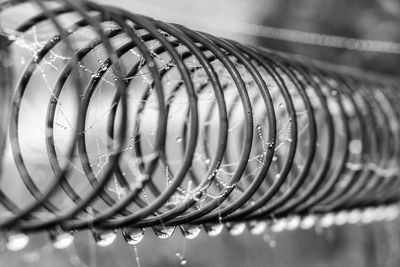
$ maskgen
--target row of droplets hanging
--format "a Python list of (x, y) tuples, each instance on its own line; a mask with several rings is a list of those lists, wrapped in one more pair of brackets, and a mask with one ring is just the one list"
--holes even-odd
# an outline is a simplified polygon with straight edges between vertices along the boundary
[[(379, 222), (387, 222), (397, 220), (399, 216), (400, 211), (397, 205), (374, 208), (368, 208), (364, 210), (358, 210), (342, 211), (338, 213), (329, 213), (321, 216), (313, 215), (309, 215), (304, 217), (296, 216), (268, 221), (251, 221), (244, 223), (206, 224), (201, 226), (193, 225), (180, 226), (178, 227), (182, 235), (187, 239), (195, 239), (200, 233), (202, 229), (211, 237), (215, 237), (220, 235), (225, 228), (232, 236), (240, 236), (246, 229), (253, 235), (267, 235), (284, 231), (291, 231), (299, 229), (303, 230), (334, 227), (342, 226), (346, 224), (367, 224)], [(65, 232), (60, 229), (49, 231), (49, 238), (53, 245), (57, 249), (66, 249), (74, 242), (74, 232)], [(5, 235), (3, 241), (6, 247), (11, 251), (18, 251), (23, 249), (29, 244), (29, 236), (21, 233), (10, 233)], [(127, 228), (121, 229), (121, 234), (128, 245), (138, 245), (144, 237), (146, 228)], [(98, 246), (105, 247), (111, 245), (115, 240), (117, 236), (117, 231), (106, 231), (92, 230), (92, 235), (94, 240)], [(170, 238), (177, 228), (176, 226), (161, 226), (153, 227), (152, 230), (158, 238), (164, 240)]]

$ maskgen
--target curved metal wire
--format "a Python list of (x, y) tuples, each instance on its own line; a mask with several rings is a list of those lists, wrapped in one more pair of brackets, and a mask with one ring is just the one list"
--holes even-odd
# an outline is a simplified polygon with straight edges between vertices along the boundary
[[(124, 228), (124, 236), (136, 229), (151, 227), (161, 235), (173, 232), (177, 225), (186, 236), (192, 234), (194, 225), (202, 225), (211, 233), (217, 224), (226, 223), (232, 228), (235, 223), (330, 213), (391, 204), (400, 200), (398, 186), (400, 115), (398, 85), (396, 80), (371, 74), (365, 74), (265, 49), (250, 47), (178, 25), (162, 22), (118, 8), (99, 5), (94, 2), (65, 0), (37, 1), (5, 1), (0, 6), (1, 13), (32, 5), (38, 11), (12, 28), (2, 28), (1, 40), (4, 51), (18, 48), (30, 32), (45, 29), (47, 33), (37, 43), (31, 60), (22, 71), (14, 92), (9, 88), (1, 91), (2, 114), (12, 107), (9, 122), (9, 143), (17, 171), (25, 187), (33, 198), (33, 202), (24, 205), (7, 193), (6, 187), (0, 188), (0, 201), (9, 215), (0, 221), (0, 230), (24, 232), (51, 230), (73, 231), (88, 228), (96, 232)], [(47, 185), (38, 182), (39, 178), (26, 155), (26, 142), (20, 141), (29, 131), (23, 110), (36, 88), (42, 86), (49, 87), (47, 99), (43, 99), (42, 104), (47, 104), (43, 136), (50, 179)], [(4, 157), (7, 115), (1, 116), (0, 157)], [(57, 129), (60, 113), (70, 125), (70, 133), (66, 136)], [(59, 64), (54, 74), (45, 72), (43, 66)], [(101, 108), (107, 111), (93, 123), (93, 114)], [(85, 186), (73, 180), (74, 176), (87, 181)], [(59, 203), (60, 198), (71, 202), (68, 208)], [(107, 107), (99, 107), (102, 98), (108, 99)], [(76, 108), (68, 112), (65, 101)], [(9, 84), (7, 73), (0, 82)], [(44, 78), (41, 82), (36, 78), (38, 73)]]

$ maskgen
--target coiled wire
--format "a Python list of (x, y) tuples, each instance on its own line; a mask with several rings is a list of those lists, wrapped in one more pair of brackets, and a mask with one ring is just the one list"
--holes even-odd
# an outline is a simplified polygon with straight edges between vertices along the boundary
[[(7, 214), (0, 222), (0, 230), (26, 232), (54, 229), (69, 231), (84, 229), (106, 229), (184, 226), (235, 223), (328, 213), (396, 203), (399, 198), (398, 164), (400, 155), (399, 136), (400, 111), (398, 106), (399, 96), (396, 80), (372, 74), (361, 74), (355, 71), (265, 49), (247, 46), (171, 23), (165, 23), (115, 7), (104, 6), (88, 1), (57, 0), (49, 1), (3, 1), (0, 9), (4, 16), (29, 8), (33, 11), (24, 21), (1, 27), (3, 50), (9, 55), (17, 50), (28, 50), (30, 58), (24, 64), (14, 90), (10, 85), (11, 74), (2, 75), (1, 157), (5, 158), (8, 143), (19, 176), (31, 197), (30, 203), (7, 193), (7, 182), (4, 174), (0, 192), (0, 200)], [(38, 154), (29, 153), (29, 140), (34, 131), (31, 126), (40, 122), (31, 120), (35, 113), (42, 121)], [(4, 74), (13, 66), (3, 59)], [(36, 102), (40, 111), (25, 109)], [(35, 38), (29, 47), (27, 39), (33, 32)]]

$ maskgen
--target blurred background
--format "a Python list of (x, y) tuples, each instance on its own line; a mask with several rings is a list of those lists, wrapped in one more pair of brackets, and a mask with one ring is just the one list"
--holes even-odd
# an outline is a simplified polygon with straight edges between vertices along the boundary
[[(126, 244), (119, 233), (118, 239), (111, 246), (104, 248), (96, 246), (91, 235), (87, 232), (77, 233), (73, 246), (65, 250), (58, 250), (52, 247), (46, 234), (39, 234), (32, 237), (29, 245), (22, 252), (9, 252), (0, 244), (0, 266), (110, 266), (179, 266), (184, 263), (188, 266), (293, 266), (299, 267), (318, 266), (399, 266), (400, 234), (399, 221), (374, 223), (367, 225), (351, 225), (322, 229), (317, 227), (309, 230), (297, 230), (278, 233), (267, 232), (259, 236), (253, 236), (247, 230), (241, 236), (232, 236), (225, 231), (217, 237), (209, 237), (203, 232), (194, 240), (185, 240), (178, 230), (169, 240), (159, 240), (150, 229), (146, 231), (143, 241), (135, 248)], [(126, 0), (98, 0), (98, 2), (123, 7), (133, 12), (150, 16), (161, 20), (183, 24), (189, 27), (246, 43), (301, 55), (333, 63), (347, 65), (388, 75), (398, 76), (400, 72), (399, 64), (400, 56), (395, 53), (361, 51), (354, 49), (335, 48), (296, 42), (288, 42), (267, 37), (268, 33), (273, 34), (275, 29), (285, 29), (355, 38), (393, 42), (400, 42), (400, 3), (396, 0), (358, 0), (354, 1), (316, 0), (209, 0), (195, 1), (173, 0), (148, 0), (144, 1)], [(253, 25), (261, 26), (266, 25), (264, 37), (261, 31), (254, 31)]]
[[(245, 1), (235, 0), (226, 0), (214, 1), (210, 0), (198, 1), (170, 0), (171, 1), (155, 0), (140, 1), (132, 0), (114, 0), (113, 5), (121, 6), (136, 13), (144, 14), (161, 20), (179, 23), (200, 30), (246, 43), (294, 53), (334, 63), (348, 65), (368, 70), (396, 75), (400, 74), (399, 63), (400, 58), (398, 54), (370, 52), (311, 45), (294, 42), (286, 42), (264, 37), (274, 34), (274, 28), (295, 30), (320, 34), (340, 36), (344, 37), (383, 41), (396, 43), (400, 42), (400, 2), (396, 0), (371, 0), (342, 1), (328, 0), (324, 1), (312, 0), (249, 0)], [(102, 4), (110, 4), (110, 1), (99, 0)], [(272, 28), (253, 27), (265, 25)], [(300, 40), (302, 34), (293, 37)], [(395, 46), (399, 44), (391, 44)]]

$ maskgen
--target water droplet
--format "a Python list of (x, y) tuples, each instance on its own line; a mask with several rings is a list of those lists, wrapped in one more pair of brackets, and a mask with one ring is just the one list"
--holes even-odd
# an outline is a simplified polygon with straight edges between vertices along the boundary
[(301, 221), (300, 217), (298, 216), (294, 216), (290, 218), (289, 218), (287, 222), (286, 229), (289, 230), (295, 230), (299, 228)]
[(10, 34), (7, 36), (10, 41), (13, 41), (17, 40), (17, 36), (13, 34)]
[(278, 157), (277, 159), (277, 156), (273, 156), (272, 160), (273, 162), (277, 161)]
[(231, 235), (236, 236), (241, 235), (244, 231), (246, 227), (246, 224), (244, 223), (237, 223), (233, 224), (231, 223), (227, 223), (226, 226), (228, 230)]
[(204, 162), (206, 165), (209, 165), (211, 161), (208, 157)]
[(179, 263), (181, 265), (186, 265), (187, 263), (187, 259), (180, 254), (179, 252), (176, 252), (176, 256), (178, 257)]
[(25, 248), (29, 242), (29, 237), (26, 235), (22, 233), (17, 233), (8, 236), (6, 245), (7, 249), (8, 249), (12, 251), (17, 251), (21, 250)]
[(375, 221), (377, 221), (377, 222), (385, 220), (385, 211), (384, 207), (380, 206), (381, 207), (376, 207), (375, 210)]
[(177, 143), (181, 143), (182, 141), (182, 137), (177, 137), (176, 140)]
[(339, 225), (343, 225), (347, 223), (348, 221), (349, 216), (348, 212), (344, 211), (343, 211), (339, 212), (339, 213), (335, 215), (335, 224), (341, 226)]
[(280, 108), (284, 108), (285, 107), (283, 103), (280, 103), (279, 106)]
[(122, 229), (122, 234), (124, 238), (125, 241), (130, 245), (135, 245), (139, 244), (142, 240), (144, 236), (145, 229), (143, 228), (136, 228), (130, 227), (126, 227)]
[(350, 211), (348, 219), (348, 223), (352, 224), (356, 224), (360, 222), (361, 218), (361, 214), (362, 215), (360, 210), (356, 209), (355, 209), (351, 211)]
[(105, 231), (93, 230), (92, 232), (94, 239), (98, 246), (104, 247), (108, 246), (112, 244), (116, 238), (117, 235), (116, 235), (115, 231)]
[(367, 224), (373, 222), (375, 219), (375, 214), (373, 209), (372, 208), (368, 208), (366, 209), (362, 212), (361, 221), (363, 223)]
[(320, 219), (319, 224), (321, 227), (326, 228), (330, 227), (334, 224), (335, 220), (335, 217), (333, 213), (329, 213), (325, 215)]
[(56, 249), (65, 249), (71, 245), (73, 243), (74, 237), (71, 233), (67, 232), (63, 232), (62, 230), (53, 230), (55, 231), (50, 231), (49, 236), (50, 234), (50, 239)]
[(158, 225), (160, 226), (155, 226), (152, 228), (156, 236), (161, 239), (166, 239), (170, 238), (175, 230), (176, 227), (174, 226), (170, 226)]
[(263, 127), (259, 124), (258, 123), (256, 127), (258, 131), (259, 129), (259, 132), (262, 128)]
[(93, 73), (89, 76), (91, 76), (91, 78), (96, 79), (94, 78), (99, 78), (100, 77), (97, 73)]
[(201, 230), (201, 227), (198, 225), (182, 225), (181, 224), (180, 229), (182, 233), (186, 239), (192, 239), (196, 238), (199, 234)]
[(388, 220), (394, 220), (398, 218), (400, 214), (399, 206), (393, 205), (385, 208), (384, 215), (385, 213), (385, 219)]
[(267, 233), (263, 235), (263, 240), (272, 248), (276, 247), (276, 241), (272, 238), (270, 234)]
[(216, 236), (220, 235), (223, 229), (224, 225), (222, 224), (205, 224), (203, 226), (205, 230), (209, 236)]
[(274, 232), (281, 232), (286, 229), (287, 224), (287, 220), (285, 219), (278, 219), (280, 220), (275, 220), (271, 227), (271, 230)]
[(315, 226), (317, 219), (318, 218), (314, 215), (307, 215), (301, 220), (300, 227), (305, 230), (310, 229)]
[(267, 223), (262, 221), (250, 221), (248, 225), (248, 227), (250, 231), (251, 234), (255, 235), (259, 235), (263, 233), (266, 229), (267, 227)]

